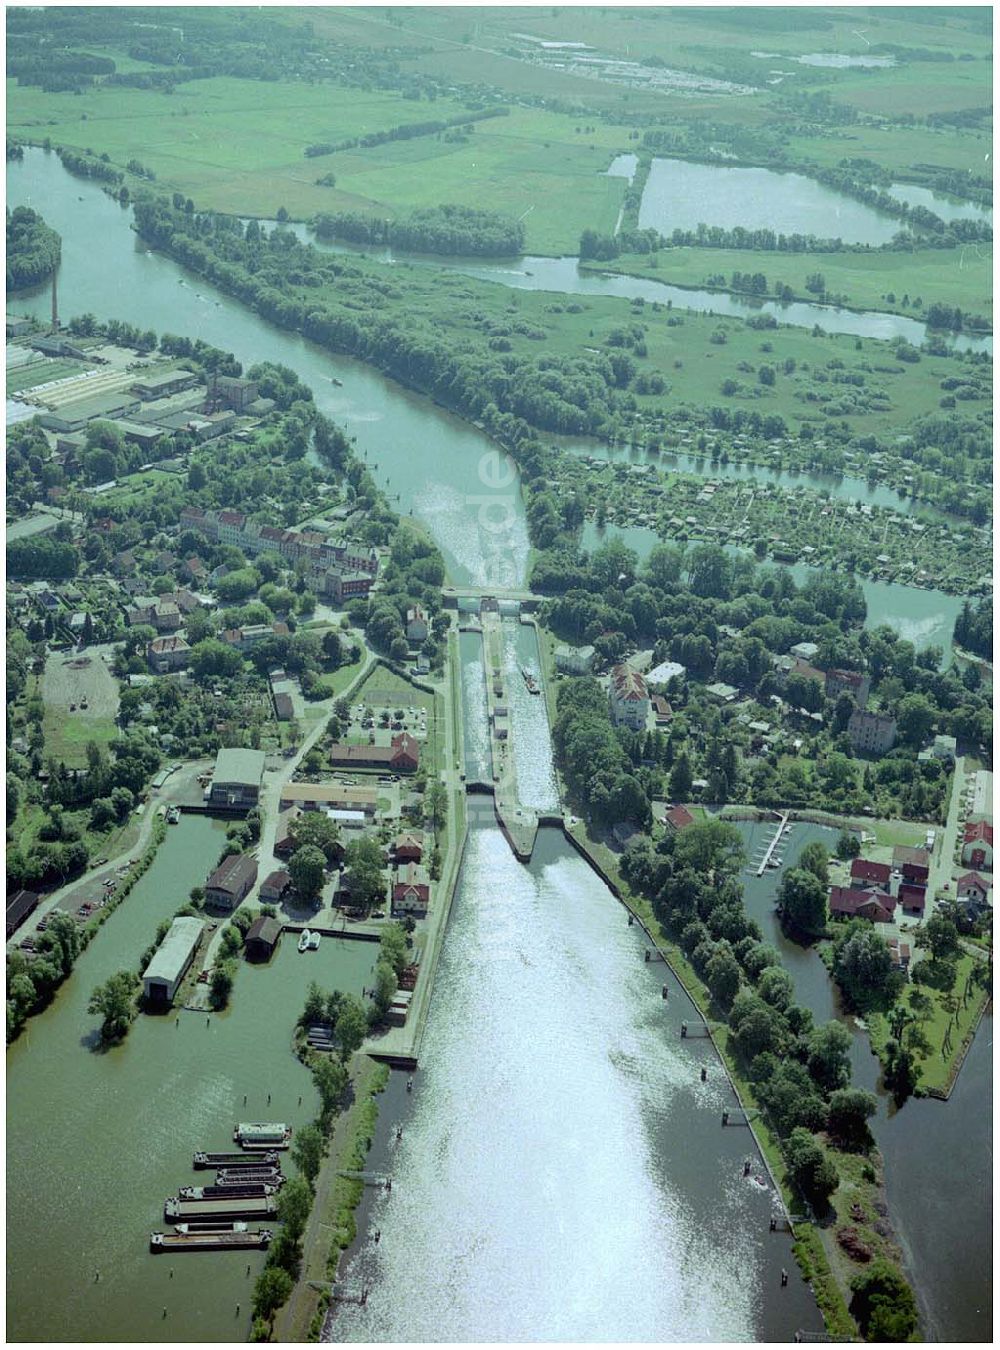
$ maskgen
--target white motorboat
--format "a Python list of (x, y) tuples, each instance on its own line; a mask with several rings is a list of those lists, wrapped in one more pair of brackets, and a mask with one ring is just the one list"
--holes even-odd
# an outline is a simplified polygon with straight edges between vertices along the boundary
[(301, 934), (298, 944), (298, 951), (302, 953), (306, 952), (310, 946), (312, 935), (308, 929), (304, 929)]

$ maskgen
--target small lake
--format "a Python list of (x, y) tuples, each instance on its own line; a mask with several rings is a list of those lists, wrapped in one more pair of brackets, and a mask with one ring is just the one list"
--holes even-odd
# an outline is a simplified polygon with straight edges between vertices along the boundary
[(901, 227), (899, 221), (805, 176), (759, 168), (733, 167), (689, 162), (685, 160), (654, 158), (639, 209), (640, 228), (653, 228), (668, 236), (675, 228), (694, 230), (701, 224), (726, 228), (768, 228), (783, 234), (812, 234), (822, 238), (841, 238), (844, 242), (878, 245), (890, 242)]
[(973, 220), (992, 224), (992, 207), (950, 196), (919, 185), (900, 183), (893, 183), (888, 190), (892, 196), (912, 207), (922, 207), (932, 212), (946, 222), (961, 220)]
[(638, 156), (633, 153), (623, 153), (615, 156), (606, 172), (608, 176), (626, 178), (629, 182), (633, 181), (638, 165)]

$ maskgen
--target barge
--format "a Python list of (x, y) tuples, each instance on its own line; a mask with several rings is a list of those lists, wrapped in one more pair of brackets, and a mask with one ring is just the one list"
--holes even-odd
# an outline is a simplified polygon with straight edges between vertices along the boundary
[(214, 1200), (188, 1199), (179, 1196), (167, 1198), (164, 1207), (164, 1216), (167, 1222), (179, 1223), (202, 1219), (217, 1221), (224, 1220), (274, 1218), (277, 1212), (275, 1197), (271, 1195), (260, 1197), (234, 1197), (228, 1194), (225, 1199)]
[(283, 1185), (286, 1179), (280, 1168), (274, 1166), (245, 1168), (223, 1169), (217, 1172), (214, 1185), (217, 1189), (222, 1188), (226, 1189), (251, 1184), (262, 1184), (277, 1188)]
[(178, 1189), (178, 1198), (184, 1200), (218, 1201), (236, 1199), (259, 1198), (275, 1194), (278, 1189), (276, 1185), (257, 1182), (245, 1182), (241, 1181), (227, 1186), (215, 1184), (202, 1187), (194, 1186), (185, 1186)]
[(247, 1151), (260, 1152), (279, 1150), (284, 1150), (289, 1147), (292, 1130), (287, 1124), (272, 1122), (238, 1123), (234, 1128), (234, 1141)]
[(521, 672), (526, 686), (529, 693), (537, 695), (541, 693), (540, 686), (535, 676), (527, 667), (523, 667)]
[(245, 1224), (232, 1226), (228, 1231), (189, 1230), (185, 1224), (172, 1232), (155, 1232), (150, 1235), (150, 1251), (155, 1254), (165, 1251), (212, 1251), (242, 1249), (266, 1249), (274, 1236), (270, 1229), (248, 1230)]
[(211, 1152), (199, 1151), (193, 1155), (193, 1166), (195, 1170), (214, 1169), (218, 1168), (229, 1169), (257, 1169), (268, 1166), (277, 1168), (279, 1159), (276, 1151), (260, 1153), (255, 1156), (250, 1156), (242, 1152)]

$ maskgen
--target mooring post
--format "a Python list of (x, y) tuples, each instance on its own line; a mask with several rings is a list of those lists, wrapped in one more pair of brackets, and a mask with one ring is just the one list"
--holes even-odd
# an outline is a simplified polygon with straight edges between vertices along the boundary
[(722, 1114), (722, 1122), (721, 1122), (724, 1127), (728, 1125), (729, 1121), (729, 1111), (725, 1110)]
[(681, 1038), (687, 1038), (687, 1022), (683, 1021), (681, 1024)]
[(702, 1083), (707, 1081), (707, 1070), (705, 1066), (702, 1066), (700, 1075)]

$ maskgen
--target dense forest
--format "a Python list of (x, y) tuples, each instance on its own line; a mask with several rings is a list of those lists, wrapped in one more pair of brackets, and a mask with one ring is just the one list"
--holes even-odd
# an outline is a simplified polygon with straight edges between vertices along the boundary
[(993, 660), (992, 599), (989, 597), (982, 599), (975, 609), (966, 601), (956, 621), (954, 629), (954, 640), (957, 645), (989, 661)]
[(9, 291), (37, 284), (47, 279), (59, 264), (61, 250), (61, 239), (57, 232), (47, 226), (39, 214), (27, 207), (17, 207), (12, 211), (8, 208), (6, 219), (6, 290)]
[(460, 256), (505, 256), (521, 254), (524, 244), (524, 228), (521, 223), (495, 212), (456, 205), (441, 205), (417, 210), (402, 219), (394, 220), (356, 213), (318, 214), (311, 225), (319, 239), (337, 238), (351, 242), (374, 245), (393, 245), (398, 248), (415, 252)]

